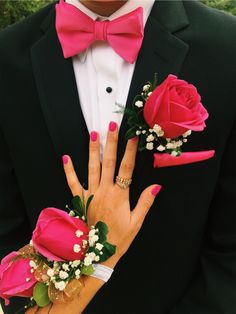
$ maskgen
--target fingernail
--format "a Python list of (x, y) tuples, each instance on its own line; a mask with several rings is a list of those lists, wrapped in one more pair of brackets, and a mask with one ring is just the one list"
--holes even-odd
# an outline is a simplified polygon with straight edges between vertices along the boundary
[(93, 131), (92, 131), (90, 135), (91, 141), (95, 142), (97, 139), (97, 132)]
[(116, 130), (117, 126), (116, 122), (111, 121), (109, 124), (109, 131), (114, 132)]
[(152, 195), (155, 196), (159, 193), (162, 187), (161, 185), (156, 185), (156, 187), (155, 185), (151, 191)]
[(62, 158), (63, 164), (67, 164), (69, 159), (68, 160), (68, 156), (66, 155), (62, 156)]
[(134, 142), (137, 142), (139, 138), (137, 135), (135, 138), (134, 136), (131, 140)]

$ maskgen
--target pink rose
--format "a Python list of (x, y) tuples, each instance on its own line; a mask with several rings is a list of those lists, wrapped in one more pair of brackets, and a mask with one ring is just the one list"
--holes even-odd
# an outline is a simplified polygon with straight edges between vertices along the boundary
[(42, 255), (46, 257), (51, 260), (58, 261), (65, 261), (81, 260), (86, 252), (88, 246), (83, 246), (83, 240), (88, 241), (88, 234), (90, 230), (84, 221), (80, 219), (70, 216), (65, 212), (61, 210), (54, 208), (45, 208), (41, 213), (38, 219), (36, 227), (33, 233), (32, 239), (34, 248)]
[(3, 259), (0, 266), (0, 295), (5, 301), (6, 306), (10, 303), (8, 299), (13, 296), (32, 297), (34, 285), (38, 282), (37, 281), (34, 276), (30, 271), (31, 268), (29, 264), (30, 259), (24, 258), (20, 258), (14, 261), (11, 260), (18, 255), (17, 252), (12, 252)]
[(183, 134), (188, 130), (198, 131), (202, 131), (206, 126), (204, 121), (208, 118), (208, 112), (201, 103), (201, 98), (196, 89), (192, 84), (188, 84), (186, 81), (178, 79), (175, 75), (169, 75), (165, 81), (161, 85), (157, 87), (149, 97), (144, 107), (144, 117), (148, 125), (153, 128), (156, 123), (161, 126), (164, 132), (164, 138), (175, 138)]

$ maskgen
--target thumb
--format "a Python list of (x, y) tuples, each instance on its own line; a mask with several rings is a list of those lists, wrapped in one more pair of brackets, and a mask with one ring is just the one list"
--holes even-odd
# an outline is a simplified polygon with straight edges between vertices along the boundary
[(132, 219), (135, 225), (139, 226), (140, 229), (142, 225), (144, 220), (156, 197), (162, 188), (161, 185), (157, 185), (152, 185), (145, 189), (140, 196), (136, 206), (132, 212)]

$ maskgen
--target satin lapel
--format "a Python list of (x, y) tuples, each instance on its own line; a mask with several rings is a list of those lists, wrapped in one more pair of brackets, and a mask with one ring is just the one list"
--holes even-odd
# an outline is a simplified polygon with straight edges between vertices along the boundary
[[(156, 71), (158, 75), (158, 82), (160, 83), (171, 73), (177, 75), (179, 74), (182, 65), (188, 51), (188, 45), (170, 32), (175, 32), (185, 27), (189, 24), (183, 6), (182, 1), (156, 1), (153, 7), (145, 27), (145, 34), (143, 43), (136, 64), (127, 101), (126, 107), (131, 106), (134, 98), (141, 91), (144, 84), (148, 81), (152, 80)], [(128, 129), (127, 120), (125, 116), (121, 123), (118, 153), (118, 159), (120, 163), (126, 144), (125, 138), (125, 134)], [(145, 156), (151, 152), (145, 151), (137, 155), (136, 167), (140, 170), (143, 166)], [(162, 25), (160, 21), (166, 22), (169, 25)]]
[(64, 59), (54, 25), (54, 9), (49, 19), (51, 25), (44, 35), (31, 49), (31, 55), (34, 73), (39, 95), (42, 108), (50, 135), (59, 158), (64, 154), (70, 154), (75, 164), (75, 168), (78, 170), (79, 178), (81, 183), (87, 184), (88, 147), (89, 135), (83, 115), (80, 106), (76, 83), (71, 59)]

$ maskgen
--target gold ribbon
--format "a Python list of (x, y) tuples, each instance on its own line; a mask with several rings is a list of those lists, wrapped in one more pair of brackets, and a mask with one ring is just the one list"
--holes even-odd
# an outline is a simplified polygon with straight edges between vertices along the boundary
[(84, 285), (82, 280), (80, 279), (74, 279), (69, 282), (64, 290), (65, 291), (60, 291), (57, 289), (56, 289), (54, 284), (52, 283), (49, 284), (49, 287), (48, 292), (49, 298), (54, 304), (58, 304), (65, 303), (72, 301), (74, 298), (78, 296)]

